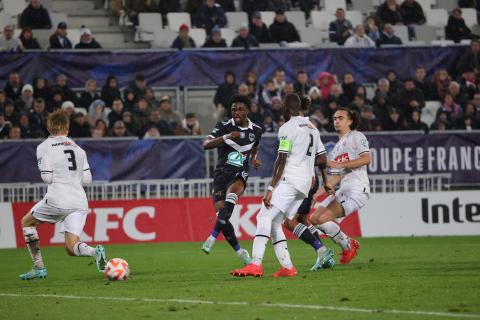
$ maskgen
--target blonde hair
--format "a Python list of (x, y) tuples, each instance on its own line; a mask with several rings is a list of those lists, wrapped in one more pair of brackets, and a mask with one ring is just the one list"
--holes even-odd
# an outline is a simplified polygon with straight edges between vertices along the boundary
[(59, 109), (49, 115), (47, 125), (48, 131), (53, 135), (57, 134), (60, 132), (68, 132), (69, 130), (69, 120), (68, 116), (64, 110), (60, 109)]

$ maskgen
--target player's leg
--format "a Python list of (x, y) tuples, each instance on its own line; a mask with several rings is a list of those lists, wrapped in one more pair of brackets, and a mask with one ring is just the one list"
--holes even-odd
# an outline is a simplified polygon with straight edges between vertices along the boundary
[(39, 238), (36, 226), (42, 223), (41, 221), (34, 218), (31, 211), (22, 218), (21, 222), (24, 238), (32, 260), (33, 264), (33, 268), (28, 272), (24, 274), (20, 275), (20, 279), (25, 280), (29, 280), (37, 278), (41, 279), (47, 277), (47, 271), (44, 265), (39, 245)]
[(218, 216), (219, 212), (224, 206), (225, 201), (224, 200), (220, 200), (217, 198), (219, 197), (214, 195), (214, 205), (216, 212), (216, 219), (214, 227), (212, 231), (206, 240), (202, 245), (202, 246), (201, 250), (208, 254), (211, 252), (214, 245), (218, 236), (222, 231), (224, 225), (218, 220)]
[(275, 277), (291, 277), (297, 275), (297, 271), (293, 264), (288, 250), (287, 241), (284, 233), (282, 227), (282, 223), (284, 219), (283, 215), (279, 215), (272, 221), (272, 225), (271, 234), (272, 242), (275, 254), (281, 266), (279, 270), (272, 275)]
[(104, 272), (107, 262), (106, 258), (105, 249), (102, 245), (97, 245), (95, 248), (88, 245), (84, 242), (80, 241), (80, 235), (84, 227), (88, 211), (86, 210), (73, 211), (67, 215), (62, 223), (63, 223), (65, 239), (65, 245), (67, 252), (70, 256), (87, 257), (94, 257), (96, 261), (96, 265), (99, 272)]

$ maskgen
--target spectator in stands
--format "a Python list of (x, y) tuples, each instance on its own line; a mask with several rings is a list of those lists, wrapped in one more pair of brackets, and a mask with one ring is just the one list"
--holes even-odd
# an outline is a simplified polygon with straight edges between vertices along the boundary
[(95, 39), (92, 35), (92, 33), (90, 29), (84, 27), (80, 29), (80, 41), (76, 46), (75, 44), (75, 49), (101, 49), (102, 47)]
[(377, 17), (380, 21), (381, 24), (385, 24), (388, 23), (393, 25), (402, 24), (403, 22), (399, 5), (396, 2), (396, 0), (387, 0), (377, 8)]
[(19, 119), (19, 125), (21, 132), (21, 137), (22, 139), (29, 138), (42, 138), (44, 133), (40, 132), (34, 131), (30, 125), (29, 120), (27, 113), (21, 113)]
[(9, 74), (9, 78), (8, 81), (5, 86), (4, 90), (7, 98), (12, 99), (10, 100), (14, 101), (21, 95), (21, 91), (23, 87), (23, 83), (21, 82), (19, 74), (17, 72), (13, 72)]
[(386, 23), (383, 27), (383, 31), (380, 37), (377, 41), (376, 43), (378, 47), (380, 47), (384, 45), (401, 45), (403, 44), (401, 39), (394, 34), (394, 30), (392, 26), (393, 25)]
[(386, 93), (382, 93), (378, 92), (375, 96), (373, 103), (374, 112), (376, 116), (377, 120), (378, 118), (382, 125), (383, 127), (389, 120), (389, 116), (390, 118), (389, 112), (392, 107), (392, 106), (388, 100)]
[(416, 68), (414, 81), (415, 85), (415, 87), (422, 91), (423, 94), (425, 98), (425, 100), (432, 100), (431, 95), (432, 97), (432, 90), (433, 92), (432, 84), (428, 81), (426, 79), (426, 71), (424, 67), (420, 66)]
[(136, 100), (134, 92), (133, 93), (132, 89), (126, 88), (124, 91), (124, 109), (129, 111), (133, 111), (135, 107)]
[(356, 82), (353, 74), (349, 72), (346, 72), (343, 76), (343, 80), (341, 85), (342, 89), (344, 95), (348, 101), (348, 103), (351, 103), (355, 97), (358, 85)]
[(177, 126), (176, 135), (181, 135), (196, 136), (201, 135), (201, 130), (199, 121), (196, 118), (194, 113), (187, 113), (185, 117), (179, 126)]
[(184, 48), (195, 48), (196, 46), (195, 42), (194, 41), (189, 35), (189, 28), (187, 24), (182, 24), (179, 28), (178, 36), (175, 38), (171, 46), (171, 48), (182, 50)]
[(147, 124), (147, 128), (155, 127), (157, 129), (161, 136), (165, 136), (174, 135), (174, 131), (170, 125), (166, 120), (162, 118), (160, 110), (153, 110), (150, 114), (148, 123)]
[[(479, 124), (478, 114), (475, 107), (473, 103), (467, 103), (464, 109), (464, 118), (457, 125), (458, 129), (465, 129), (469, 126), (473, 129), (478, 129), (480, 122)], [(468, 124), (466, 117), (468, 117), (471, 119)]]
[(6, 25), (4, 28), (3, 33), (0, 37), (0, 51), (7, 52), (19, 52), (23, 51), (23, 46), (19, 38), (15, 38), (13, 37), (14, 33), (14, 27), (10, 25)]
[(331, 42), (335, 42), (339, 45), (343, 45), (348, 38), (352, 35), (353, 31), (353, 27), (350, 21), (345, 18), (345, 12), (343, 8), (338, 8), (335, 13), (336, 17), (336, 20), (332, 21), (329, 26), (329, 38)]
[[(237, 92), (238, 87), (236, 83), (236, 79), (235, 74), (231, 71), (227, 71), (224, 76), (224, 83), (220, 84), (216, 92), (213, 100), (215, 105), (217, 109), (224, 109), (228, 107), (229, 101), (233, 95)], [(224, 110), (229, 114), (231, 112)]]
[(13, 140), (21, 139), (21, 130), (19, 126), (17, 125), (13, 125), (10, 129), (8, 133), (8, 139)]
[(63, 96), (63, 92), (60, 88), (56, 87), (55, 86), (52, 90), (52, 98), (51, 100), (47, 102), (47, 110), (49, 113), (61, 108), (62, 103), (65, 101)]
[(4, 107), (4, 116), (5, 120), (10, 122), (13, 125), (18, 125), (18, 114), (15, 110), (14, 103), (10, 100), (6, 100)]
[(372, 102), (372, 101), (368, 99), (367, 95), (367, 91), (365, 86), (361, 85), (360, 84), (357, 88), (356, 92), (356, 96), (362, 96), (367, 104), (371, 104)]
[(172, 130), (176, 128), (181, 122), (183, 118), (183, 116), (177, 111), (173, 109), (171, 104), (171, 100), (169, 96), (163, 96), (160, 101), (160, 106), (159, 110), (160, 112), (161, 118), (165, 121), (171, 126)]
[(468, 99), (467, 93), (463, 91), (459, 83), (455, 81), (452, 81), (449, 86), (448, 91), (452, 96), (455, 102), (461, 106), (463, 106), (467, 103)]
[(212, 29), (216, 26), (223, 29), (227, 24), (227, 19), (223, 10), (221, 6), (215, 3), (215, 0), (206, 0), (205, 3), (199, 10), (195, 16), (195, 26), (198, 28), (204, 28), (209, 36)]
[(100, 97), (96, 91), (97, 89), (97, 85), (95, 80), (93, 79), (88, 79), (85, 84), (85, 89), (80, 95), (77, 106), (81, 108), (87, 109), (94, 100), (96, 100), (100, 99)]
[(389, 111), (389, 117), (384, 125), (384, 129), (387, 131), (400, 131), (405, 129), (404, 123), (402, 118), (401, 117), (401, 116), (396, 108), (391, 108)]
[(0, 139), (3, 139), (7, 137), (10, 129), (11, 124), (10, 122), (5, 120), (5, 117), (3, 113), (1, 111), (0, 114)]
[(411, 120), (411, 114), (413, 110), (420, 110), (425, 107), (425, 103), (424, 96), (421, 90), (415, 87), (415, 81), (411, 78), (407, 78), (404, 84), (404, 88), (399, 93), (396, 99), (398, 107), (403, 114), (406, 120), (409, 121)]
[(41, 49), (40, 45), (37, 40), (37, 39), (33, 37), (32, 29), (29, 27), (24, 27), (19, 37), (20, 40), (24, 49), (33, 50)]
[(117, 121), (122, 121), (124, 108), (123, 103), (121, 99), (118, 98), (113, 101), (111, 109), (112, 109), (110, 113), (108, 115), (108, 121), (110, 129)]
[(274, 22), (270, 25), (269, 30), (273, 42), (282, 44), (280, 43), (301, 42), (300, 37), (297, 30), (293, 24), (288, 21), (283, 10), (276, 10), (276, 13), (275, 17)]
[(446, 70), (437, 70), (433, 77), (434, 92), (433, 93), (433, 100), (442, 101), (445, 96), (445, 95), (448, 91), (449, 85), (450, 87), (451, 78)]
[[(317, 108), (313, 110), (312, 111), (309, 118), (309, 119), (317, 128), (320, 132), (327, 132), (329, 127), (329, 120), (322, 111), (321, 109)], [(333, 104), (335, 103), (334, 101)], [(335, 108), (336, 110), (336, 105)]]
[(466, 93), (467, 99), (469, 100), (473, 99), (477, 89), (478, 81), (473, 70), (463, 72), (462, 76), (459, 81), (461, 88), (462, 91)]
[(224, 12), (234, 12), (236, 11), (235, 4), (233, 0), (216, 0), (215, 2), (220, 5)]
[(263, 124), (264, 132), (267, 133), (274, 133), (276, 132), (278, 128), (276, 124), (274, 123), (271, 112), (267, 111), (263, 113)]
[(135, 120), (132, 115), (132, 112), (128, 111), (125, 111), (122, 115), (122, 120), (126, 127), (126, 130), (133, 136), (139, 136), (141, 133), (137, 123), (136, 124)]
[(66, 101), (62, 104), (61, 108), (65, 113), (68, 117), (70, 121), (73, 121), (73, 116), (75, 112), (75, 105), (70, 101)]
[(389, 82), (389, 91), (390, 93), (395, 95), (396, 94), (402, 89), (402, 84), (398, 79), (396, 71), (393, 70), (389, 70), (387, 73), (387, 79)]
[(238, 86), (237, 94), (247, 96), (249, 96), (249, 89), (247, 84), (243, 83)]
[(147, 126), (149, 119), (150, 112), (146, 98), (142, 96), (138, 98), (137, 102), (136, 107), (133, 113), (134, 121), (138, 126), (139, 130), (138, 130), (140, 134), (143, 134), (147, 128)]
[(111, 4), (111, 9), (115, 15), (120, 16), (120, 24), (123, 25), (130, 25), (128, 24), (138, 25), (138, 14), (144, 12), (152, 12), (156, 10), (154, 1), (150, 0), (128, 0), (124, 1), (118, 0), (113, 0)]
[(278, 125), (278, 123), (281, 119), (282, 115), (282, 101), (281, 97), (275, 96), (271, 98), (271, 106), (269, 110), (267, 110), (271, 113), (273, 121)]
[(22, 90), (21, 95), (15, 102), (15, 107), (18, 113), (19, 112), (29, 112), (33, 107), (33, 100), (34, 102), (33, 93), (33, 89), (32, 85), (28, 84), (27, 84), (23, 86)]
[(71, 101), (75, 104), (77, 104), (78, 98), (76, 94), (68, 85), (68, 80), (67, 76), (63, 74), (59, 74), (56, 78), (56, 83), (53, 89), (57, 89), (61, 91), (64, 101), (69, 100), (67, 101)]
[(155, 94), (152, 88), (148, 87), (146, 87), (145, 90), (145, 97), (150, 107), (155, 107), (155, 108), (159, 106), (159, 101), (156, 99)]
[(248, 14), (249, 18), (251, 18), (255, 12), (267, 11), (268, 5), (268, 1), (266, 0), (246, 0), (242, 1), (242, 11), (244, 11)]
[(155, 127), (149, 127), (145, 133), (143, 137), (143, 139), (155, 139), (160, 137), (161, 136), (159, 130)]
[(466, 24), (462, 16), (462, 12), (460, 8), (455, 8), (452, 12), (448, 19), (447, 27), (446, 25), (445, 29), (445, 33), (446, 39), (452, 40), (457, 43), (464, 39), (472, 39), (472, 33)]
[[(366, 101), (364, 96), (362, 95), (356, 95), (351, 105), (350, 104), (350, 109), (359, 113), (360, 114), (362, 109), (367, 106), (369, 106), (369, 105)], [(373, 108), (372, 111), (373, 113)]]
[(249, 26), (250, 34), (256, 38), (259, 43), (269, 43), (273, 42), (271, 38), (270, 32), (266, 25), (263, 21), (262, 18), (261, 13), (257, 11), (253, 13), (251, 20), (251, 22)]
[(3, 110), (5, 103), (7, 99), (10, 100), (11, 102), (11, 99), (7, 98), (6, 95), (6, 94), (4, 90), (0, 88), (0, 113), (4, 111)]
[(425, 132), (426, 134), (429, 130), (429, 128), (427, 124), (421, 120), (421, 112), (416, 109), (412, 111), (410, 121), (409, 119), (408, 124), (406, 130), (420, 130)]
[[(146, 91), (148, 87), (147, 81), (146, 77), (142, 74), (135, 74), (135, 79), (130, 82), (127, 88), (129, 90), (133, 92), (136, 98), (146, 95)], [(124, 95), (124, 99), (127, 99), (126, 94), (129, 92), (125, 90)]]
[(408, 26), (417, 25), (423, 25), (426, 21), (426, 19), (421, 5), (415, 0), (404, 0), (400, 6), (400, 10), (402, 18), (403, 23)]
[(50, 45), (50, 49), (72, 49), (72, 44), (70, 40), (67, 36), (67, 26), (65, 22), (60, 22), (57, 26), (55, 33), (50, 36), (49, 41)]
[(275, 73), (273, 79), (272, 79), (274, 83), (276, 89), (282, 91), (285, 85), (286, 85), (285, 78), (285, 71), (281, 68), (277, 68), (275, 71)]
[(105, 121), (101, 119), (99, 119), (95, 121), (92, 131), (92, 138), (100, 139), (101, 138), (106, 137), (108, 130), (108, 129), (107, 125)]
[(193, 20), (195, 14), (198, 12), (203, 5), (205, 0), (187, 0), (186, 6), (185, 9), (186, 12), (189, 12)]
[(106, 106), (104, 101), (100, 100), (96, 100), (92, 102), (93, 103), (89, 106), (88, 113), (88, 119), (89, 123), (95, 126), (95, 125), (98, 120), (103, 120), (106, 124), (108, 121), (108, 115), (107, 110), (105, 110)]
[[(342, 106), (347, 107), (350, 103), (349, 101), (344, 94), (341, 93), (341, 90), (339, 84), (335, 84), (330, 87), (329, 95), (327, 101), (334, 101), (336, 102), (338, 106)], [(361, 88), (363, 87), (358, 87)]]
[(248, 50), (252, 47), (258, 47), (258, 43), (256, 39), (251, 35), (249, 33), (248, 25), (244, 22), (240, 27), (239, 29), (238, 36), (234, 38), (231, 47), (238, 47), (246, 49), (244, 50)]
[(313, 86), (309, 91), (308, 96), (309, 97), (311, 102), (310, 105), (310, 111), (315, 110), (313, 109), (321, 108), (323, 104), (322, 100), (321, 99), (321, 93), (319, 89), (317, 87)]
[(113, 125), (110, 131), (109, 132), (109, 136), (112, 137), (125, 137), (129, 136), (128, 131), (127, 133), (126, 127), (122, 120), (117, 120)]
[(365, 34), (365, 27), (362, 25), (356, 25), (354, 34), (347, 39), (344, 44), (347, 47), (375, 47), (375, 42), (371, 39)]
[(321, 98), (322, 102), (327, 100), (332, 86), (337, 83), (336, 78), (334, 75), (329, 73), (330, 72), (322, 71), (318, 76), (316, 80), (316, 87), (320, 90), (321, 94)]
[(91, 127), (87, 121), (86, 122), (86, 118), (84, 114), (80, 112), (74, 114), (73, 120), (70, 125), (69, 137), (70, 136), (76, 138), (91, 137)]
[(48, 83), (46, 79), (42, 77), (35, 77), (32, 82), (33, 82), (33, 86), (34, 98), (41, 98), (45, 100), (46, 101), (50, 99), (51, 99), (51, 91), (48, 85)]
[(43, 136), (48, 136), (47, 123), (48, 113), (47, 115), (46, 109), (46, 105), (45, 101), (41, 98), (36, 98), (33, 105), (33, 109), (30, 113), (29, 120), (30, 124), (34, 129), (35, 127), (35, 131), (41, 131), (43, 134)]
[(464, 54), (462, 56), (459, 60), (456, 69), (457, 74), (459, 75), (470, 70), (474, 70), (475, 73), (479, 74), (480, 70), (480, 41), (475, 39), (471, 41), (469, 50)]
[(291, 1), (289, 0), (268, 0), (267, 3), (267, 11), (274, 11), (278, 10), (289, 11), (291, 10)]
[(310, 84), (308, 75), (305, 71), (301, 70), (302, 71), (297, 72), (296, 82), (294, 84), (294, 92), (300, 95), (304, 96), (308, 95), (308, 93), (312, 85)]
[(109, 75), (106, 80), (106, 82), (102, 88), (101, 95), (101, 100), (105, 101), (106, 106), (110, 108), (114, 99), (119, 98), (121, 98), (121, 94), (118, 86), (118, 82), (117, 78), (113, 75)]
[(277, 97), (281, 99), (281, 91), (276, 88), (273, 80), (269, 79), (265, 84), (261, 96), (260, 100), (263, 107), (263, 108), (267, 109), (271, 109), (272, 103), (272, 98)]
[(257, 76), (256, 72), (252, 71), (249, 71), (245, 76), (245, 85), (247, 86), (248, 90), (248, 97), (253, 101), (259, 102), (260, 96), (263, 89), (262, 86), (259, 85), (257, 81), (258, 76)]
[(248, 117), (252, 122), (260, 126), (263, 126), (263, 116), (262, 111), (259, 105), (256, 101), (252, 101), (251, 104), (249, 112)]
[(51, 20), (48, 12), (42, 5), (41, 0), (31, 0), (29, 5), (25, 8), (21, 15), (19, 24), (21, 28), (29, 27), (33, 29), (50, 29), (52, 26)]
[(293, 83), (285, 83), (281, 92), (282, 99), (283, 98), (286, 96), (286, 95), (295, 93), (293, 85)]
[(456, 124), (463, 116), (463, 114), (461, 106), (454, 101), (453, 96), (449, 93), (447, 93), (444, 97), (442, 101), (442, 105), (441, 106), (437, 111), (436, 122), (440, 119), (445, 119), (441, 117), (443, 116), (441, 115), (446, 114), (446, 119), (449, 123), (451, 125)]
[(205, 48), (223, 48), (227, 47), (226, 40), (222, 38), (221, 33), (221, 29), (217, 27), (214, 27), (211, 32), (210, 36), (208, 36), (205, 43), (202, 47)]
[(373, 107), (369, 105), (365, 105), (361, 110), (360, 115), (360, 119), (359, 123), (358, 130), (362, 131), (378, 131), (382, 130), (382, 128), (381, 124), (374, 114)]
[(369, 16), (367, 19), (365, 27), (365, 32), (366, 32), (368, 37), (370, 37), (375, 43), (380, 37), (380, 32), (376, 22), (376, 20), (374, 16)]

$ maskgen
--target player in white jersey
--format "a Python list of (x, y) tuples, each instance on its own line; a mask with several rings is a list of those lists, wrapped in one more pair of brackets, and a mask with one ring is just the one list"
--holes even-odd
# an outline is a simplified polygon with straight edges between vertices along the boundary
[[(271, 236), (275, 253), (282, 267), (273, 276), (295, 276), (297, 272), (291, 261), (286, 242), (285, 236), (282, 230), (282, 224), (285, 219), (293, 219), (296, 215), (298, 208), (309, 192), (315, 172), (314, 168), (317, 155), (325, 152), (318, 130), (305, 118), (299, 115), (301, 102), (297, 94), (290, 94), (285, 97), (283, 108), (284, 117), (287, 121), (280, 129), (278, 134), (280, 142), (277, 159), (275, 163), (273, 177), (263, 199), (263, 203), (257, 218), (257, 228), (252, 251), (252, 262), (243, 268), (232, 271), (233, 276), (252, 276), (259, 277), (263, 276), (262, 262), (266, 246)], [(334, 264), (332, 250), (322, 247), (322, 259), (326, 266)]]
[(51, 135), (37, 147), (37, 160), (42, 179), (48, 186), (46, 195), (41, 201), (34, 205), (30, 212), (23, 217), (21, 222), (25, 241), (30, 253), (33, 263), (32, 270), (19, 276), (23, 280), (39, 279), (47, 277), (47, 270), (44, 265), (39, 246), (39, 238), (36, 227), (42, 223), (62, 223), (62, 228), (64, 232), (66, 249), (69, 255), (95, 257), (97, 267), (100, 272), (104, 271), (106, 263), (105, 248), (99, 244), (95, 249), (80, 241), (80, 235), (82, 231), (89, 211), (87, 198), (82, 185), (91, 183), (92, 178), (85, 151), (78, 146), (67, 136), (69, 129), (69, 119), (62, 109), (50, 114), (48, 121), (48, 129)]
[(339, 138), (332, 152), (333, 160), (328, 161), (331, 175), (329, 181), (332, 186), (340, 184), (340, 188), (336, 191), (335, 195), (330, 195), (321, 203), (319, 208), (313, 213), (310, 220), (314, 225), (342, 247), (342, 255), (340, 262), (343, 264), (349, 263), (357, 254), (360, 247), (357, 241), (348, 237), (334, 220), (342, 218), (363, 207), (368, 201), (370, 192), (369, 181), (367, 174), (367, 166), (370, 162), (370, 153), (368, 141), (363, 133), (355, 130), (358, 124), (358, 117), (356, 113), (347, 108), (339, 107), (333, 116), (334, 126)]

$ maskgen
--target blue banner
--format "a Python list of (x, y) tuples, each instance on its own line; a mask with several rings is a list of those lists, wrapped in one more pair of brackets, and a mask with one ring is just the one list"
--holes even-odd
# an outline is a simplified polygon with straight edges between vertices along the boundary
[(226, 71), (231, 69), (241, 80), (248, 71), (256, 71), (259, 75), (259, 83), (263, 83), (274, 75), (275, 70), (280, 67), (284, 69), (288, 80), (293, 82), (299, 70), (305, 70), (313, 80), (320, 72), (327, 71), (340, 76), (347, 72), (355, 73), (357, 83), (375, 82), (380, 78), (386, 76), (388, 70), (394, 69), (401, 79), (413, 76), (416, 66), (425, 66), (428, 76), (432, 76), (437, 69), (446, 69), (452, 72), (458, 59), (468, 48), (456, 46), (454, 47), (421, 47), (387, 48), (382, 49), (370, 48), (357, 49), (353, 48), (266, 50), (238, 51), (240, 50), (214, 51), (188, 50), (178, 51), (102, 52), (80, 52), (76, 51), (58, 52), (0, 53), (0, 85), (3, 87), (8, 78), (8, 74), (14, 71), (19, 72), (23, 83), (31, 82), (34, 77), (44, 77), (52, 82), (58, 74), (63, 73), (68, 77), (70, 86), (83, 88), (87, 79), (94, 77), (102, 86), (109, 74), (117, 76), (121, 86), (127, 85), (134, 77), (136, 73), (144, 74), (150, 86), (201, 86), (216, 85), (222, 82)]

